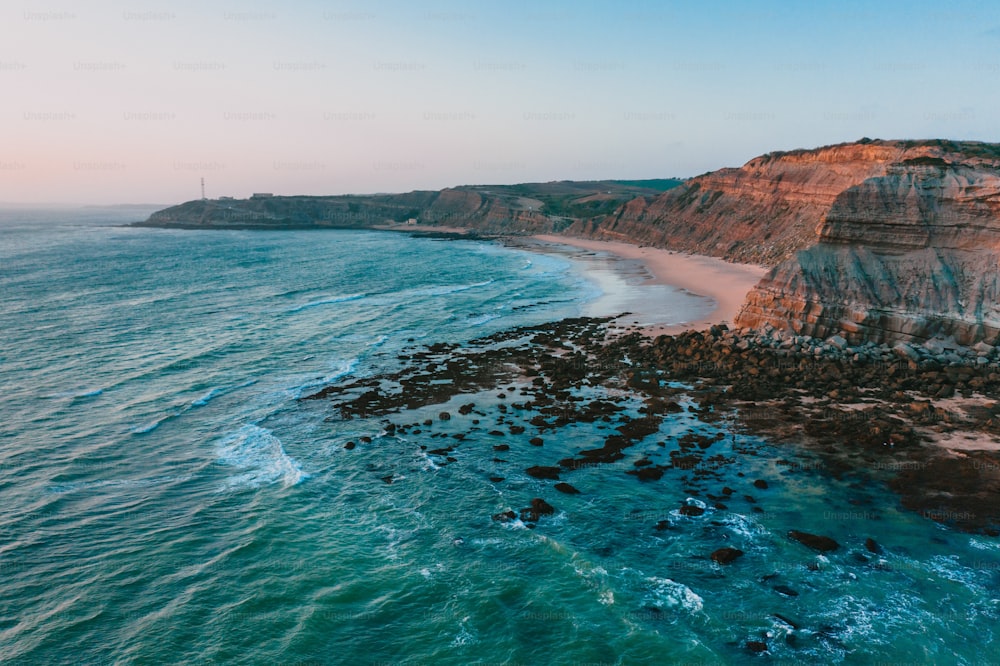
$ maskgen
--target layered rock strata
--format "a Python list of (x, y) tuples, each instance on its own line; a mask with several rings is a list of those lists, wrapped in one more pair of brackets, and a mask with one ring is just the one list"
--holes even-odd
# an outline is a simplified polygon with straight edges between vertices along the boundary
[(852, 342), (922, 341), (934, 337), (953, 337), (962, 344), (1000, 340), (1000, 146), (977, 144), (920, 144), (906, 148), (893, 162), (883, 166), (882, 172), (844, 190), (837, 196), (815, 231), (813, 246), (774, 267), (750, 293), (736, 324), (757, 329), (766, 324), (816, 338), (840, 334)]

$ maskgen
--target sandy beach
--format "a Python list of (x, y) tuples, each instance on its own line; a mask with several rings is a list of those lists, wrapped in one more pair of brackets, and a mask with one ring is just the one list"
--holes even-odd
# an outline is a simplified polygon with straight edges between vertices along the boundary
[(750, 290), (767, 271), (766, 267), (744, 264), (734, 264), (716, 258), (685, 254), (657, 248), (639, 246), (621, 242), (593, 240), (551, 235), (539, 235), (531, 237), (544, 244), (561, 245), (609, 255), (622, 260), (640, 262), (647, 274), (646, 284), (668, 285), (711, 300), (712, 308), (691, 320), (680, 322), (671, 321), (651, 323), (646, 322), (641, 331), (649, 335), (675, 334), (688, 329), (701, 329), (722, 322), (732, 323)]

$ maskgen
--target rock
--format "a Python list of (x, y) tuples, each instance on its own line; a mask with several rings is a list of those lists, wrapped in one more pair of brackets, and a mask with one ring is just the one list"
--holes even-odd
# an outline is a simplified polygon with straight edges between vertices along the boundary
[(535, 498), (531, 500), (531, 506), (520, 510), (520, 519), (525, 522), (537, 522), (542, 515), (552, 515), (556, 510), (542, 498)]
[(848, 345), (848, 341), (840, 335), (835, 335), (827, 339), (827, 344), (840, 351), (843, 351)]
[(883, 548), (875, 540), (871, 538), (867, 538), (865, 541), (865, 548), (870, 552), (876, 554), (883, 554)]
[(773, 589), (780, 594), (790, 597), (795, 597), (800, 596), (798, 592), (788, 586), (780, 584), (773, 586), (772, 590)]
[(763, 653), (768, 651), (768, 647), (765, 642), (759, 641), (753, 640), (755, 641), (748, 641), (745, 645), (746, 650), (752, 653), (758, 654)]
[(498, 444), (500, 445), (494, 445), (492, 450), (500, 452), (510, 450), (510, 446), (506, 444)]
[(516, 519), (519, 516), (513, 511), (507, 511), (492, 515), (492, 519), (495, 521), (502, 522), (509, 522)]
[(467, 415), (471, 413), (475, 407), (475, 403), (468, 403), (460, 406), (458, 411), (462, 415)]
[(704, 514), (705, 510), (699, 506), (693, 505), (683, 505), (679, 510), (680, 514), (682, 515), (694, 517), (700, 516)]
[(533, 437), (529, 440), (529, 444), (533, 446), (543, 446), (544, 443), (541, 437)]
[(765, 480), (759, 479), (753, 482), (754, 486), (759, 489), (768, 489), (768, 484)]
[(554, 485), (555, 490), (562, 492), (566, 494), (580, 494), (580, 491), (573, 486), (565, 482), (561, 482)]
[(839, 543), (828, 537), (816, 535), (795, 530), (788, 531), (788, 537), (818, 552), (829, 552), (839, 549)]
[(799, 630), (801, 625), (784, 615), (777, 613), (773, 613), (772, 616), (777, 619), (784, 624), (789, 628), (793, 630)]
[(625, 473), (635, 476), (642, 481), (653, 481), (658, 480), (662, 477), (664, 473), (663, 469), (656, 467), (643, 467), (636, 470), (630, 470)]
[(528, 475), (534, 478), (553, 480), (559, 480), (559, 474), (561, 470), (559, 467), (549, 466), (534, 466), (524, 470)]
[(892, 351), (898, 356), (907, 360), (914, 361), (920, 361), (922, 357), (920, 355), (914, 348), (905, 342), (898, 342), (893, 346)]
[(498, 483), (504, 481), (506, 477), (494, 476), (490, 476), (489, 480), (494, 483)]
[(727, 487), (723, 487), (721, 491), (723, 495), (730, 496), (735, 493), (733, 489), (726, 486)]
[(356, 448), (356, 443), (352, 441), (349, 441), (345, 443), (344, 448), (346, 450), (352, 450)]
[(743, 551), (732, 547), (723, 547), (713, 552), (710, 556), (711, 560), (723, 565), (729, 564), (745, 554)]

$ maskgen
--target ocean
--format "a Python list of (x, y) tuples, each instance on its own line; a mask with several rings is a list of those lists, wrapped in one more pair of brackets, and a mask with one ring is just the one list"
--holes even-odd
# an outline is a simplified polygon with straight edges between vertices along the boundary
[[(685, 470), (669, 470), (660, 481), (643, 483), (614, 465), (580, 469), (570, 479), (581, 495), (562, 495), (522, 470), (559, 459), (604, 436), (602, 423), (575, 423), (547, 436), (543, 449), (506, 434), (509, 450), (497, 459), (495, 434), (455, 450), (453, 464), (439, 465), (422, 450), (467, 426), (458, 417), (422, 433), (391, 434), (382, 418), (342, 420), (324, 401), (302, 399), (330, 384), (397, 368), (402, 353), (437, 342), (462, 343), (511, 328), (606, 312), (653, 299), (682, 322), (707, 306), (698, 298), (662, 287), (641, 292), (634, 271), (601, 257), (568, 251), (540, 253), (474, 240), (446, 241), (378, 231), (191, 231), (121, 227), (149, 212), (123, 209), (0, 212), (0, 613), (0, 664), (248, 663), (253, 664), (592, 664), (889, 663), (983, 664), (1000, 662), (1000, 544), (995, 538), (961, 533), (904, 510), (872, 469), (834, 476), (808, 450), (771, 444), (685, 412), (668, 416), (658, 432), (627, 451), (629, 464), (690, 432), (719, 434), (715, 476), (736, 492), (725, 510), (688, 493)], [(421, 422), (472, 400), (491, 420), (505, 408), (493, 389), (394, 416), (399, 423)], [(557, 508), (534, 528), (491, 516), (524, 506), (542, 496)], [(791, 528), (828, 535), (843, 545), (836, 553), (816, 554), (785, 536)], [(745, 556), (724, 567), (707, 556), (722, 545), (741, 549)], [(885, 550), (877, 555), (864, 549), (865, 538), (875, 538)], [(684, 505), (705, 509), (699, 516), (678, 511)]]

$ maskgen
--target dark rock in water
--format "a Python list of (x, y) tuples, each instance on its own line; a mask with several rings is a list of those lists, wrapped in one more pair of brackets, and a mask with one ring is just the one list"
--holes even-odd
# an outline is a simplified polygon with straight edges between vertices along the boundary
[(785, 585), (777, 585), (772, 588), (780, 594), (790, 597), (796, 597), (800, 594), (793, 589)]
[(513, 520), (517, 518), (517, 514), (513, 511), (507, 511), (492, 515), (492, 519), (495, 521), (502, 522), (508, 522)]
[(531, 507), (521, 509), (520, 514), (521, 520), (525, 522), (537, 522), (542, 515), (550, 515), (554, 513), (555, 509), (543, 499), (539, 498), (535, 498), (531, 500)]
[(488, 478), (490, 479), (489, 480), (494, 483), (498, 483), (504, 481), (506, 477), (492, 476)]
[(723, 487), (722, 491), (721, 491), (723, 495), (730, 496), (734, 494), (734, 490), (726, 486), (727, 487)]
[(867, 538), (865, 542), (865, 548), (870, 552), (876, 554), (883, 554), (884, 551), (880, 544), (878, 544), (875, 540), (871, 538)]
[(679, 511), (681, 515), (690, 516), (694, 517), (703, 515), (705, 511), (703, 508), (693, 505), (686, 505), (681, 507)]
[(858, 552), (852, 552), (852, 559), (856, 562), (860, 564), (864, 564), (869, 562), (869, 558), (862, 553)]
[(752, 512), (757, 513), (765, 513), (764, 509), (758, 506), (754, 506), (753, 508), (752, 506)]
[(744, 551), (731, 547), (723, 547), (713, 552), (710, 557), (712, 561), (725, 565), (731, 563), (744, 555)]
[(348, 441), (344, 446), (345, 451), (346, 450), (351, 450), (355, 449), (356, 445), (354, 441)]
[(427, 419), (423, 421), (423, 425), (425, 426), (429, 426), (433, 425), (433, 420), (431, 419)]
[(460, 406), (458, 411), (462, 415), (467, 415), (471, 413), (475, 407), (475, 403), (468, 403)]
[(727, 510), (728, 506), (720, 502), (716, 502), (713, 506), (718, 510), (723, 511)]
[(642, 481), (653, 481), (658, 480), (662, 477), (664, 473), (662, 469), (657, 467), (643, 467), (637, 470), (630, 470), (625, 473), (635, 476)]
[(746, 646), (745, 646), (748, 651), (757, 654), (767, 652), (768, 648), (767, 643), (760, 641), (747, 641)]
[(534, 466), (524, 470), (528, 475), (534, 478), (553, 480), (559, 480), (560, 467), (551, 466)]
[(801, 627), (798, 623), (781, 614), (777, 613), (773, 613), (772, 616), (782, 622), (793, 630), (797, 630)]
[(810, 548), (819, 552), (829, 552), (839, 549), (839, 543), (828, 537), (816, 535), (795, 530), (788, 531), (788, 537)]
[(518, 425), (511, 425), (509, 428), (511, 434), (516, 435), (521, 434), (525, 432), (525, 427)]
[(372, 442), (373, 441), (371, 437), (367, 436), (363, 436), (359, 438), (362, 443), (366, 443), (367, 444)]
[(754, 486), (759, 489), (768, 489), (768, 484), (765, 480), (759, 479), (753, 482)]
[(439, 414), (439, 419), (443, 421), (447, 421), (451, 419), (451, 416), (449, 412), (445, 411), (444, 411)]
[(543, 441), (540, 437), (534, 437), (529, 440), (529, 444), (533, 445), (534, 446), (543, 446), (544, 442)]
[(381, 480), (387, 484), (392, 484), (394, 480), (394, 476), (392, 475), (387, 475), (389, 476), (381, 477)]
[(566, 494), (580, 494), (580, 491), (573, 486), (567, 483), (562, 482), (555, 484), (554, 488), (558, 491), (562, 492)]
[(508, 451), (510, 448), (510, 446), (506, 444), (502, 444), (498, 445), (494, 445), (493, 448), (494, 451)]
[(744, 495), (744, 499), (749, 503), (754, 504), (756, 503), (756, 500), (753, 496), (749, 495)]
[(667, 520), (661, 520), (656, 524), (655, 529), (658, 531), (666, 531), (672, 527), (671, 523)]
[(501, 431), (497, 430), (494, 430), (487, 433), (491, 436), (505, 436), (505, 433)]

